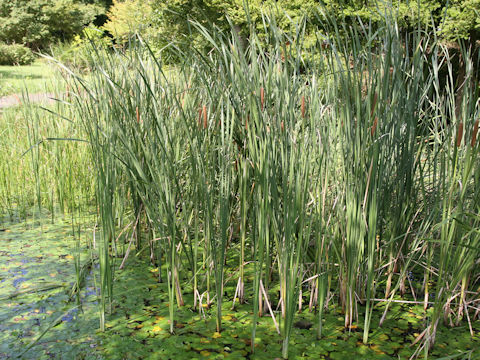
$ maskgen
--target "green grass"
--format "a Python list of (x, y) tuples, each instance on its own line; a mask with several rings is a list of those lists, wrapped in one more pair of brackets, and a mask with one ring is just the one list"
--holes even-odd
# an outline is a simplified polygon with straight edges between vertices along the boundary
[(0, 96), (4, 96), (14, 94), (21, 94), (26, 87), (31, 94), (51, 91), (52, 83), (55, 77), (53, 68), (46, 61), (38, 60), (31, 65), (19, 66), (0, 66)]

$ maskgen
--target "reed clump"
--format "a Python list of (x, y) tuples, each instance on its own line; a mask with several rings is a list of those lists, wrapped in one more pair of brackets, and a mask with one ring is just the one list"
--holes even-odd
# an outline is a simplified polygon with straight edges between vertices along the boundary
[[(113, 280), (118, 229), (130, 226), (136, 249), (148, 248), (148, 260), (159, 266), (159, 279), (167, 280), (170, 330), (173, 334), (176, 309), (184, 305), (183, 294), (191, 292), (195, 310), (215, 305), (217, 332), (222, 330), (222, 305), (225, 300), (226, 266), (239, 266), (233, 277), (238, 285), (231, 301), (252, 304), (252, 352), (258, 316), (270, 316), (282, 339), (282, 354), (287, 359), (296, 313), (305, 305), (318, 312), (317, 335), (321, 339), (323, 314), (336, 302), (343, 311), (345, 328), (363, 327), (363, 342), (368, 344), (371, 328), (382, 325), (392, 301), (414, 301), (434, 309), (432, 317), (425, 315), (426, 329), (418, 338), (418, 352), (431, 348), (440, 319), (453, 324), (479, 319), (478, 262), (480, 247), (480, 171), (476, 141), (478, 129), (478, 90), (465, 81), (462, 104), (458, 104), (453, 77), (441, 78), (439, 69), (449, 65), (448, 51), (440, 43), (418, 31), (399, 35), (398, 28), (387, 16), (378, 31), (360, 25), (347, 29), (325, 15), (318, 16), (323, 30), (330, 34), (328, 47), (323, 43), (307, 50), (317, 55), (306, 63), (303, 39), (306, 21), (296, 25), (294, 33), (283, 33), (267, 15), (263, 18), (265, 34), (259, 34), (253, 25), (244, 51), (234, 30), (228, 34), (192, 21), (191, 25), (211, 43), (208, 55), (177, 54), (182, 63), (169, 72), (140, 38), (123, 54), (97, 49), (91, 52), (93, 68), (88, 80), (75, 75), (69, 82), (72, 113), (88, 142), (102, 233), (100, 252), (102, 329), (114, 295)], [(371, 322), (378, 301), (386, 303), (380, 322)], [(421, 288), (408, 285), (411, 272), (423, 277)], [(476, 77), (469, 55), (465, 51), (468, 78)], [(461, 145), (464, 134), (472, 133), (471, 147)], [(460, 111), (463, 121), (457, 121), (454, 115)], [(431, 300), (432, 286), (437, 296)]]

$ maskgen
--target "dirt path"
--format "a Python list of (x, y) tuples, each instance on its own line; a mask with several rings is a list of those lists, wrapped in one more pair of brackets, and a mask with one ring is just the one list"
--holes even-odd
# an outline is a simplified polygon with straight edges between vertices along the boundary
[[(21, 105), (23, 103), (23, 99), (21, 94), (15, 94), (7, 96), (0, 97), (0, 109), (17, 106)], [(40, 103), (38, 102), (45, 103), (53, 103), (55, 100), (52, 99), (56, 96), (52, 93), (38, 93), (34, 94), (29, 94), (29, 102)]]

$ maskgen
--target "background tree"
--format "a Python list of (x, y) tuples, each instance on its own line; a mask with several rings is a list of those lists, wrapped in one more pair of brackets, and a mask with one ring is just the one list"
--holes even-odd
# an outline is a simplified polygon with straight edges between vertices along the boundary
[(119, 44), (128, 41), (129, 37), (136, 32), (145, 33), (151, 22), (152, 11), (151, 0), (131, 0), (125, 1), (113, 0), (112, 6), (107, 13), (108, 19), (103, 28), (108, 31), (117, 41)]
[(91, 22), (100, 14), (104, 12), (104, 8), (97, 4), (86, 4), (81, 2), (69, 0), (0, 0), (0, 42), (4, 42), (8, 44), (16, 43), (23, 44), (35, 50), (44, 49), (50, 44), (60, 40), (65, 41), (71, 40), (75, 34), (79, 33), (85, 25)]

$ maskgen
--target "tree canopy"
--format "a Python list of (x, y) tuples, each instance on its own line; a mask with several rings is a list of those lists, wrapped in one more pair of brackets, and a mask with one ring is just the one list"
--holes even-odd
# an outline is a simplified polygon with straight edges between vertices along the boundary
[(71, 40), (75, 34), (79, 33), (85, 25), (91, 22), (100, 14), (104, 12), (104, 8), (99, 3), (91, 4), (82, 1), (66, 0), (0, 0), (0, 41), (9, 44), (15, 43), (22, 44), (34, 49), (41, 49), (59, 40), (66, 41)]
[(401, 29), (414, 29), (420, 24), (422, 28), (434, 27), (441, 38), (450, 41), (456, 41), (462, 39), (476, 39), (480, 31), (480, 0), (422, 0), (421, 2), (404, 0), (393, 0), (388, 3), (375, 0), (325, 0), (323, 2), (316, 0), (164, 0), (114, 0), (109, 13), (109, 21), (106, 27), (120, 42), (136, 31), (149, 38), (161, 46), (174, 42), (178, 47), (188, 47), (196, 43), (201, 43), (201, 38), (192, 33), (190, 20), (194, 19), (202, 24), (214, 24), (222, 29), (230, 28), (227, 17), (241, 34), (247, 32), (247, 13), (244, 6), (248, 4), (250, 20), (259, 27), (263, 26), (261, 19), (263, 13), (274, 14), (279, 28), (288, 29), (301, 18), (306, 17), (314, 28), (317, 21), (319, 9), (323, 9), (347, 24), (357, 19), (373, 25), (383, 22), (385, 12), (395, 17)]

